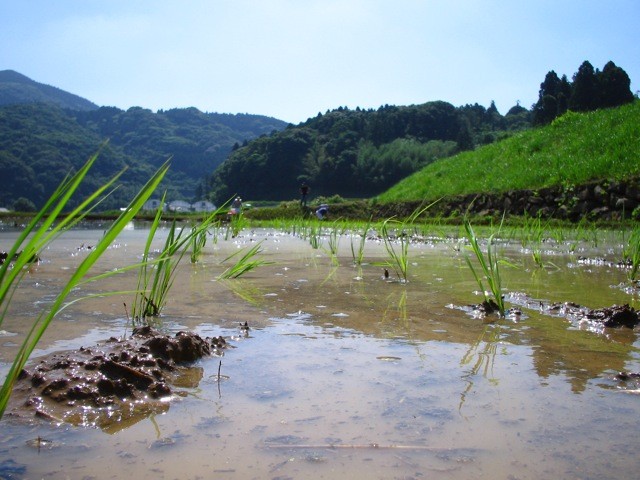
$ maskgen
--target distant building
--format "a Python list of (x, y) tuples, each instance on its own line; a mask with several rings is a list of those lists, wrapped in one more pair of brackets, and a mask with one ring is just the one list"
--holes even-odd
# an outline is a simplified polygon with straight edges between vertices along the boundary
[[(178, 213), (201, 212), (211, 212), (215, 211), (217, 207), (211, 202), (204, 200), (198, 201), (192, 204), (181, 200), (177, 200), (163, 204), (163, 211), (178, 212)], [(147, 200), (143, 206), (142, 210), (147, 211), (157, 211), (161, 203), (158, 199)]]
[(185, 201), (180, 200), (176, 200), (171, 202), (168, 204), (168, 210), (172, 212), (187, 213), (191, 211), (192, 211), (192, 209), (191, 204)]
[[(161, 204), (161, 201), (158, 199), (151, 199), (144, 203), (142, 210), (147, 211), (157, 211)], [(166, 209), (166, 204), (164, 204), (163, 207), (163, 211), (167, 210)]]
[(193, 211), (198, 212), (210, 212), (215, 211), (217, 207), (211, 202), (204, 200), (200, 201), (197, 201), (191, 205)]

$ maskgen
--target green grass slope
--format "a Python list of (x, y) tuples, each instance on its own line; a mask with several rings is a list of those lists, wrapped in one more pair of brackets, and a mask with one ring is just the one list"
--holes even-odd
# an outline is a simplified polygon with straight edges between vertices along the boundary
[(640, 175), (640, 101), (636, 101), (623, 107), (586, 113), (568, 112), (548, 126), (523, 132), (500, 142), (435, 162), (403, 180), (376, 198), (383, 203), (426, 199), (431, 200), (454, 195), (491, 192), (495, 193), (524, 189), (535, 189), (557, 185), (578, 185), (594, 179), (622, 179)]

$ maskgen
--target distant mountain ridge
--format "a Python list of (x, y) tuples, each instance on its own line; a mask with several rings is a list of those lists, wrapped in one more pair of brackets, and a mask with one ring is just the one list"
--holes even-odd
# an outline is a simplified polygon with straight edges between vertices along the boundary
[(114, 107), (100, 107), (86, 100), (57, 88), (37, 83), (13, 70), (0, 71), (0, 189), (0, 207), (12, 208), (20, 198), (22, 206), (30, 202), (38, 209), (64, 176), (84, 163), (89, 156), (100, 150), (100, 155), (86, 182), (90, 186), (96, 186), (127, 165), (128, 169), (119, 182), (119, 188), (100, 205), (102, 209), (119, 208), (140, 188), (158, 166), (171, 157), (171, 167), (157, 194), (167, 191), (167, 200), (200, 200), (205, 198), (205, 180), (233, 149), (254, 139), (284, 129), (288, 124), (281, 120), (261, 115), (204, 113), (193, 107), (154, 112), (140, 107), (132, 107), (125, 111)]
[(84, 111), (94, 110), (99, 107), (90, 101), (79, 96), (49, 85), (39, 83), (13, 70), (4, 70), (0, 72), (0, 106), (5, 105), (37, 103), (44, 103), (53, 104), (65, 109)]

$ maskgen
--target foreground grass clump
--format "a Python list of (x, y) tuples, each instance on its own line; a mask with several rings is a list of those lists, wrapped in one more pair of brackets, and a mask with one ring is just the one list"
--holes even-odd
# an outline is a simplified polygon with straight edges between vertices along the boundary
[[(38, 258), (39, 253), (58, 236), (83, 220), (87, 215), (113, 187), (121, 172), (80, 202), (78, 206), (65, 213), (71, 199), (80, 187), (98, 156), (94, 154), (76, 174), (66, 177), (43, 207), (34, 217), (11, 247), (7, 261), (0, 266), (0, 328), (6, 315), (14, 292), (19, 286), (26, 272), (26, 266)], [(140, 191), (105, 232), (103, 236), (72, 274), (50, 305), (35, 318), (14, 359), (0, 390), (0, 418), (5, 411), (14, 385), (29, 357), (55, 317), (70, 304), (81, 299), (67, 300), (71, 293), (80, 286), (115, 274), (122, 270), (112, 270), (106, 273), (90, 276), (90, 270), (123, 229), (134, 217), (155, 190), (169, 168), (166, 162)]]
[(157, 215), (151, 226), (143, 255), (143, 260), (138, 273), (138, 282), (132, 310), (132, 314), (134, 323), (148, 323), (152, 317), (158, 317), (166, 303), (169, 291), (173, 283), (178, 266), (185, 254), (188, 245), (193, 243), (193, 239), (199, 236), (196, 228), (192, 227), (190, 235), (185, 235), (185, 228), (177, 229), (175, 220), (170, 228), (162, 250), (157, 259), (152, 260), (150, 254), (151, 244), (156, 234), (160, 222), (162, 209), (158, 209)]
[(551, 125), (523, 132), (497, 143), (434, 162), (418, 172), (408, 177), (377, 198), (382, 203), (388, 202), (427, 199), (483, 192), (505, 192), (510, 190), (535, 189), (558, 185), (577, 185), (596, 179), (621, 179), (640, 175), (640, 163), (636, 160), (640, 146), (640, 100), (615, 109), (607, 109), (586, 113), (568, 112), (554, 121)]
[[(466, 261), (484, 297), (484, 303), (485, 307), (488, 311), (497, 309), (501, 317), (505, 317), (505, 305), (502, 292), (502, 280), (500, 272), (500, 261), (497, 255), (494, 238), (495, 234), (490, 235), (487, 242), (486, 255), (483, 252), (479, 244), (479, 240), (468, 219), (464, 225), (467, 238), (470, 244), (470, 249), (473, 253), (480, 267), (480, 272), (478, 272), (467, 255)], [(485, 280), (489, 288), (490, 296), (485, 288)]]

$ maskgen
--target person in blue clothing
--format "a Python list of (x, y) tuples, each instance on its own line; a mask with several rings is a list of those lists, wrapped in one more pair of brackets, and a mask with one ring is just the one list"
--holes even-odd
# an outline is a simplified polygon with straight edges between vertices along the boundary
[(328, 214), (329, 210), (329, 206), (326, 204), (321, 204), (318, 208), (315, 213), (318, 219), (322, 220), (326, 218)]
[(231, 204), (229, 212), (229, 215), (233, 215), (240, 214), (242, 210), (242, 200), (239, 196), (235, 198)]

